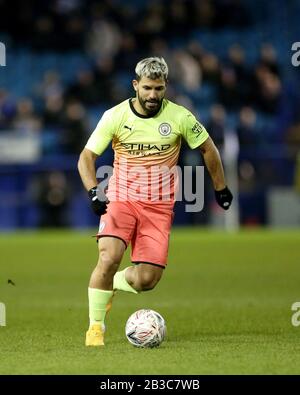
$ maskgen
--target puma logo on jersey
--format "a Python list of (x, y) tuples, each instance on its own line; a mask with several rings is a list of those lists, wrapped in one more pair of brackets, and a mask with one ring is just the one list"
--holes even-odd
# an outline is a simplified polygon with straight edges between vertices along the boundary
[(125, 125), (124, 126), (125, 129), (129, 129), (131, 132), (132, 128), (133, 127), (127, 127), (129, 126)]

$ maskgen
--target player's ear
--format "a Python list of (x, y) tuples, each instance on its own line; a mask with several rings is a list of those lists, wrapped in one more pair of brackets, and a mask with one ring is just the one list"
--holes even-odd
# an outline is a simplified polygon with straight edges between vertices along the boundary
[(134, 79), (132, 82), (133, 87), (136, 92), (138, 89), (138, 81)]

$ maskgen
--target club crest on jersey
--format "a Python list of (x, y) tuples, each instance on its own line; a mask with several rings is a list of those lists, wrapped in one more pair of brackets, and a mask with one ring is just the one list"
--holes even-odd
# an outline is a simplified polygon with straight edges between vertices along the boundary
[(163, 123), (159, 125), (159, 133), (163, 136), (168, 136), (171, 132), (171, 128), (170, 124), (166, 123)]
[(100, 233), (104, 230), (105, 226), (106, 225), (104, 221), (101, 221), (99, 227), (99, 233)]

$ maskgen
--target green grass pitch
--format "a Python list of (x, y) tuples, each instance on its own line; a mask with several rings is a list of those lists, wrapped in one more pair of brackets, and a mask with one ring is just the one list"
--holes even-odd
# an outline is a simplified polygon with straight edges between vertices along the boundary
[[(291, 325), (291, 305), (300, 299), (300, 231), (245, 230), (235, 234), (195, 228), (174, 228), (170, 240), (169, 265), (156, 289), (139, 295), (120, 292), (115, 296), (112, 310), (107, 319), (106, 347), (102, 349), (86, 348), (83, 344), (88, 323), (87, 288), (89, 277), (98, 257), (95, 240), (90, 237), (94, 233), (56, 232), (4, 234), (0, 237), (0, 301), (6, 304), (7, 314), (7, 327), (0, 327), (0, 374), (242, 374), (300, 374), (300, 328)], [(124, 333), (124, 326), (129, 315), (139, 308), (151, 308), (161, 313), (167, 322), (168, 334), (166, 341), (157, 349), (136, 349), (127, 342)], [(130, 264), (128, 250), (121, 267)]]

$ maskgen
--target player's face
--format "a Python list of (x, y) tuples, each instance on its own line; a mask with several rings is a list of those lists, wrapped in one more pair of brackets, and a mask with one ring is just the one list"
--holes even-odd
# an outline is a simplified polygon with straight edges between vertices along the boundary
[(146, 77), (142, 77), (139, 81), (134, 80), (133, 82), (134, 88), (137, 93), (137, 98), (141, 107), (146, 115), (155, 114), (159, 109), (161, 105), (163, 99), (165, 95), (166, 87), (166, 81), (163, 79), (159, 79), (153, 80)]

